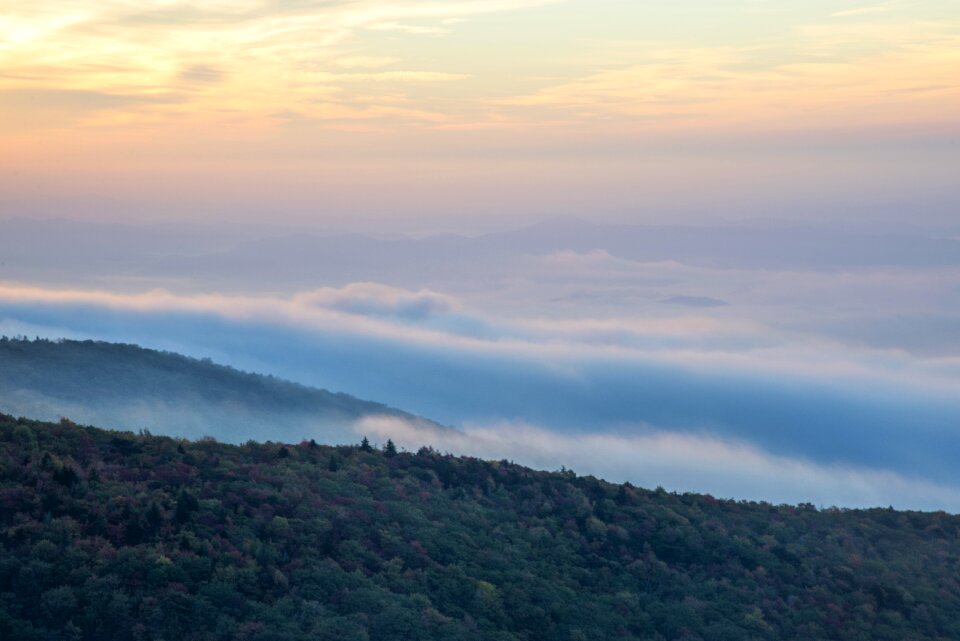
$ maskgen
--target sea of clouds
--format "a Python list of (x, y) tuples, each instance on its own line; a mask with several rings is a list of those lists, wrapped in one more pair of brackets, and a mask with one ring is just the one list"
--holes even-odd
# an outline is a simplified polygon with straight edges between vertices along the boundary
[(115, 340), (172, 350), (384, 402), (456, 427), (458, 433), (446, 433), (392, 419), (365, 418), (354, 429), (382, 441), (389, 437), (411, 450), (422, 445), (490, 458), (507, 458), (551, 470), (563, 466), (615, 480), (744, 498), (857, 506), (890, 504), (908, 507), (960, 509), (960, 477), (950, 452), (959, 451), (960, 384), (954, 360), (858, 345), (731, 316), (704, 315), (699, 307), (663, 315), (530, 317), (484, 312), (450, 294), (363, 282), (284, 295), (178, 294), (160, 289), (138, 294), (15, 285), (0, 286), (0, 332)]

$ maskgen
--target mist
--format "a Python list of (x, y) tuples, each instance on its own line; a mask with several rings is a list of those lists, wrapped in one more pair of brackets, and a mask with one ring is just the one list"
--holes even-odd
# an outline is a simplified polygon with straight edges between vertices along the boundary
[[(71, 243), (50, 224), (21, 219), (1, 239), (4, 281), (0, 288), (0, 333), (117, 341), (168, 350), (371, 400), (469, 432), (472, 426), (529, 425), (570, 445), (543, 464), (573, 466), (591, 435), (642, 440), (660, 435), (741, 444), (773, 458), (800, 462), (818, 470), (854, 470), (860, 479), (898, 478), (950, 488), (960, 481), (949, 453), (957, 448), (960, 411), (960, 241), (946, 228), (759, 224), (700, 227), (621, 225), (554, 219), (536, 225), (480, 235), (406, 235), (247, 226), (222, 235), (213, 227), (74, 224)], [(209, 434), (225, 440), (317, 438), (312, 418), (285, 410), (277, 421), (251, 407), (194, 404), (187, 393), (181, 405), (150, 402), (103, 404), (93, 414), (81, 403), (54, 406), (47, 397), (19, 402), (24, 411), (139, 429), (159, 425), (183, 435)], [(725, 485), (726, 474), (697, 477), (697, 465), (676, 465), (685, 473), (668, 477), (678, 488), (746, 490), (749, 484)], [(823, 503), (878, 501), (886, 494), (842, 494), (843, 482), (824, 484)], [(350, 416), (318, 435), (321, 442), (357, 439)], [(630, 478), (620, 466), (596, 470), (613, 478)]]

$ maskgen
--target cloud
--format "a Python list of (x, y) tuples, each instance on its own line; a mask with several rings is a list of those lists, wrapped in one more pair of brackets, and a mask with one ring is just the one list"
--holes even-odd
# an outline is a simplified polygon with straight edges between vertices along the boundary
[[(889, 25), (858, 21), (784, 24), (789, 35), (773, 43), (769, 40), (743, 41), (736, 45), (690, 46), (679, 41), (653, 40), (635, 42), (585, 75), (550, 84), (523, 94), (492, 99), (493, 104), (525, 108), (539, 121), (547, 114), (554, 122), (600, 119), (594, 130), (604, 130), (604, 123), (611, 125), (607, 133), (699, 131), (714, 127), (748, 135), (760, 129), (795, 131), (822, 126), (826, 109), (834, 132), (873, 123), (889, 127), (917, 118), (918, 101), (907, 97), (913, 87), (941, 86), (957, 75), (956, 22), (913, 19)], [(955, 107), (952, 90), (931, 93), (922, 107), (926, 119), (948, 121)], [(854, 16), (888, 10), (880, 6), (840, 12), (833, 16)]]
[(618, 434), (626, 439), (644, 435), (648, 426), (747, 443), (773, 455), (815, 461), (818, 465), (882, 469), (908, 477), (918, 476), (935, 483), (960, 483), (960, 475), (951, 454), (960, 447), (957, 368), (884, 351), (856, 350), (739, 321), (705, 318), (522, 319), (488, 318), (428, 290), (420, 292), (363, 283), (287, 297), (203, 295), (186, 296), (160, 291), (137, 295), (0, 286), (0, 326), (8, 333), (20, 331), (55, 337), (62, 334), (135, 343), (217, 360), (246, 370), (267, 373), (385, 403), (449, 425), (544, 424), (564, 435)]
[(363, 73), (347, 73), (318, 72), (312, 75), (319, 81), (330, 82), (392, 82), (396, 81), (403, 82), (444, 82), (462, 80), (469, 77), (465, 74), (430, 71), (422, 71), (409, 70), (405, 71), (390, 71)]
[(665, 298), (662, 302), (668, 304), (697, 308), (722, 307), (730, 304), (725, 301), (714, 298), (702, 296), (680, 295)]
[(350, 68), (375, 68), (389, 65), (401, 62), (400, 58), (388, 56), (346, 56), (335, 60), (334, 64), (339, 67)]
[(504, 423), (487, 426), (471, 426), (460, 432), (444, 431), (388, 416), (369, 416), (353, 424), (354, 432), (382, 442), (391, 438), (397, 445), (412, 451), (426, 445), (442, 451), (494, 460), (505, 459), (539, 469), (556, 470), (562, 466), (614, 482), (629, 482), (647, 488), (663, 486), (669, 490), (703, 492), (724, 498), (762, 500), (778, 504), (807, 502), (822, 506), (873, 507), (892, 505), (900, 509), (946, 510), (960, 513), (960, 488), (877, 469), (818, 464), (806, 459), (773, 455), (747, 443), (696, 434), (651, 430), (641, 436), (626, 436), (617, 433), (563, 434), (525, 424)]
[(179, 79), (192, 84), (206, 85), (215, 84), (223, 80), (224, 72), (219, 68), (215, 66), (202, 64), (191, 64), (183, 68), (178, 75)]
[(830, 17), (848, 17), (890, 12), (903, 7), (905, 3), (899, 2), (892, 2), (888, 3), (873, 5), (867, 5), (855, 8), (833, 12)]
[[(431, 320), (458, 307), (454, 299), (428, 291), (416, 292), (361, 282), (338, 289), (324, 289), (283, 298), (261, 296), (208, 294), (178, 295), (162, 289), (140, 294), (121, 294), (99, 291), (49, 289), (0, 285), (0, 301), (28, 309), (44, 309), (55, 315), (72, 307), (122, 314), (181, 314), (201, 318), (218, 318), (226, 322), (250, 323), (311, 333), (343, 332), (366, 339), (393, 342), (426, 350), (441, 349), (489, 357), (546, 362), (606, 363), (618, 367), (643, 363), (652, 366), (697, 371), (703, 374), (771, 375), (816, 385), (826, 378), (859, 385), (865, 383), (939, 393), (955, 393), (959, 382), (938, 376), (935, 372), (898, 354), (850, 351), (838, 344), (819, 344), (807, 337), (780, 332), (753, 321), (694, 316), (661, 318), (626, 317), (610, 318), (531, 318), (506, 321), (461, 313), (449, 323), (396, 323), (396, 318)], [(906, 367), (912, 368), (910, 381), (902, 377)]]
[(410, 319), (422, 319), (427, 317), (450, 312), (458, 307), (458, 302), (448, 296), (427, 290), (422, 290), (415, 292), (375, 283), (353, 283), (340, 288), (324, 288), (300, 294), (293, 298), (293, 304), (322, 308), (360, 315), (396, 317)]
[(51, 89), (23, 89), (0, 89), (0, 97), (6, 107), (22, 108), (32, 110), (54, 103), (64, 111), (75, 111), (79, 112), (103, 110), (136, 104), (149, 104), (171, 101), (171, 96), (149, 96), (111, 93), (91, 90)]
[[(823, 109), (831, 108), (830, 119), (858, 123), (869, 105), (885, 124), (910, 120), (919, 98), (897, 96), (912, 87), (944, 87), (923, 97), (923, 121), (949, 121), (953, 111), (951, 86), (957, 70), (953, 57), (955, 25), (944, 21), (913, 19), (902, 25), (865, 25), (855, 19), (807, 25), (797, 12), (786, 11), (775, 27), (785, 34), (772, 43), (769, 34), (744, 36), (738, 46), (688, 46), (691, 38), (682, 32), (667, 36), (649, 32), (630, 43), (613, 36), (618, 24), (602, 17), (598, 39), (572, 41), (546, 29), (536, 34), (557, 56), (524, 56), (522, 46), (509, 59), (509, 75), (495, 55), (485, 64), (482, 49), (421, 46), (427, 36), (456, 32), (464, 21), (482, 15), (539, 10), (548, 18), (553, 4), (580, 5), (557, 10), (597, 13), (586, 4), (550, 0), (431, 2), (424, 0), (289, 2), (230, 0), (201, 8), (179, 3), (144, 3), (135, 7), (118, 0), (108, 0), (78, 9), (47, 0), (36, 0), (28, 8), (8, 7), (0, 53), (5, 69), (17, 71), (16, 89), (59, 89), (145, 96), (172, 92), (184, 81), (210, 87), (189, 97), (191, 119), (201, 127), (232, 122), (224, 113), (249, 115), (244, 130), (262, 133), (263, 115), (287, 109), (309, 117), (323, 117), (330, 107), (312, 102), (318, 79), (343, 91), (336, 104), (375, 109), (352, 85), (384, 81), (401, 84), (413, 110), (442, 110), (447, 130), (503, 126), (508, 132), (549, 130), (524, 140), (570, 139), (570, 119), (589, 123), (588, 131), (606, 133), (607, 144), (634, 129), (662, 129), (673, 142), (673, 128), (684, 123), (739, 123), (823, 119)], [(440, 100), (426, 84), (464, 79), (461, 98)], [(113, 109), (126, 117), (120, 123), (140, 124), (149, 117), (119, 103)], [(380, 73), (336, 73), (345, 68), (374, 68), (389, 64), (396, 68)], [(837, 12), (848, 17), (901, 5), (887, 4)], [(633, 8), (609, 14), (627, 22), (638, 22)], [(133, 69), (122, 73), (104, 68), (118, 59)], [(385, 48), (380, 31), (399, 41)], [(490, 40), (471, 37), (466, 47)], [(560, 54), (576, 45), (576, 57)], [(661, 12), (650, 9), (652, 26)], [(184, 116), (172, 106), (167, 114)]]
[[(0, 25), (0, 61), (5, 69), (18, 71), (2, 83), (10, 90), (33, 92), (30, 101), (49, 111), (65, 101), (91, 105), (123, 116), (119, 123), (154, 121), (131, 107), (158, 94), (170, 94), (184, 85), (205, 86), (210, 90), (189, 95), (191, 120), (222, 126), (228, 121), (223, 110), (256, 116), (291, 108), (307, 116), (322, 117), (328, 109), (310, 102), (317, 89), (304, 82), (305, 73), (325, 83), (364, 83), (386, 81), (402, 84), (442, 82), (467, 78), (469, 74), (446, 70), (398, 68), (378, 73), (335, 73), (337, 68), (403, 65), (404, 57), (388, 56), (354, 41), (362, 30), (389, 30), (411, 37), (448, 32), (456, 20), (483, 14), (514, 11), (548, 4), (557, 0), (474, 0), (446, 3), (417, 0), (304, 2), (242, 1), (227, 0), (214, 6), (144, 3), (135, 7), (119, 0), (110, 0), (73, 10), (50, 0), (39, 0), (28, 7), (9, 7)], [(345, 95), (335, 102), (344, 106), (358, 103), (358, 95)], [(119, 59), (129, 68), (124, 73), (106, 68)], [(32, 121), (34, 128), (51, 126), (49, 121)], [(31, 108), (20, 101), (13, 105), (22, 112)], [(425, 111), (429, 105), (421, 100), (414, 108)], [(16, 94), (8, 94), (7, 102), (18, 99)], [(376, 104), (361, 104), (361, 108), (377, 108)], [(182, 116), (174, 108), (166, 113)]]
[(183, 101), (184, 96), (171, 92), (165, 92), (161, 94), (117, 93), (95, 90), (38, 88), (0, 89), (0, 112), (7, 127), (17, 124), (26, 127), (45, 126), (66, 127), (87, 116), (121, 109), (136, 110), (163, 105), (172, 105)]
[(407, 24), (396, 22), (391, 22), (385, 21), (371, 24), (367, 26), (368, 29), (376, 31), (396, 31), (410, 34), (425, 35), (436, 35), (449, 33), (448, 29), (441, 27), (437, 27)]

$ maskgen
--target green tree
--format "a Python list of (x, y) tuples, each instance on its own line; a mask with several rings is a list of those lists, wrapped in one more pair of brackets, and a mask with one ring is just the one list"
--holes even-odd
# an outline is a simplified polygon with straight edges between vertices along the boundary
[(177, 496), (177, 500), (175, 514), (175, 520), (179, 523), (184, 523), (189, 520), (190, 513), (199, 509), (199, 503), (198, 499), (185, 489), (181, 488)]
[(391, 458), (397, 455), (397, 449), (395, 445), (392, 440), (388, 439), (384, 447), (384, 455)]

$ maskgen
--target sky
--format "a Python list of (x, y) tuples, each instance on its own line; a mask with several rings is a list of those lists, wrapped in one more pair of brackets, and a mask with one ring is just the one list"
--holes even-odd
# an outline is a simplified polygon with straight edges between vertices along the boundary
[(446, 450), (682, 491), (783, 502), (960, 510), (960, 402), (960, 11), (953, 0), (854, 2), (567, 0), (227, 0), (208, 2), (0, 2), (0, 333), (116, 340), (171, 350), (383, 402), (457, 428), (452, 433), (384, 417), (365, 418), (354, 430), (411, 449), (427, 443)]
[(0, 206), (20, 215), (137, 222), (178, 220), (273, 221), (397, 231), (487, 231), (549, 215), (583, 215), (633, 222), (768, 219), (846, 220), (949, 225), (959, 202), (952, 167), (960, 140), (960, 17), (954, 0), (824, 1), (799, 2), (683, 0), (679, 2), (556, 0), (224, 0), (216, 3), (40, 0), (0, 3)]

